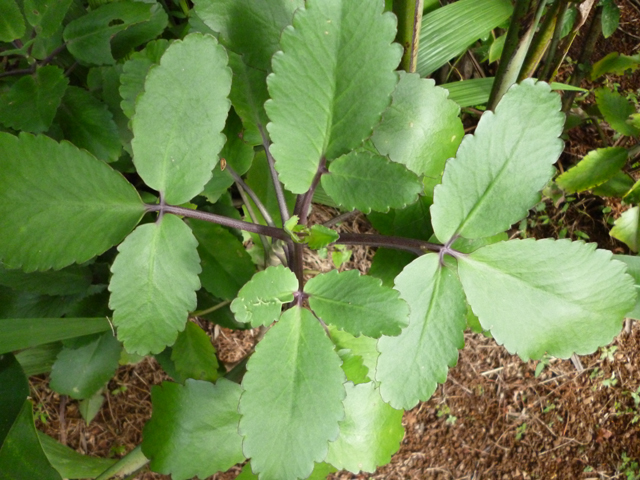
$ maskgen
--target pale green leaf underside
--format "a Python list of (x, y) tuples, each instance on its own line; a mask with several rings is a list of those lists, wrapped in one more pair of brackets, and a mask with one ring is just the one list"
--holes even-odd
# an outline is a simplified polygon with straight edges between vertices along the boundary
[(282, 305), (293, 300), (293, 294), (298, 288), (298, 281), (294, 273), (282, 265), (269, 267), (265, 270), (255, 274), (252, 279), (241, 288), (236, 299), (231, 304), (231, 310), (239, 322), (250, 323), (254, 327), (269, 325), (280, 316)]
[(265, 106), (271, 123), (267, 126), (273, 142), (271, 152), (276, 160), (276, 167), (285, 186), (294, 193), (304, 193), (310, 186), (322, 157), (332, 160), (356, 147), (368, 136), (388, 103), (388, 98), (398, 79), (393, 71), (399, 62), (401, 51), (400, 45), (392, 44), (395, 34), (396, 21), (392, 14), (382, 12), (383, 4), (375, 0), (354, 1), (346, 0), (311, 0), (294, 15), (293, 27), (285, 28), (281, 40), (282, 51), (273, 56), (273, 74), (267, 79), (271, 99)]
[(75, 262), (82, 263), (99, 254), (121, 241), (139, 221), (144, 211), (144, 205), (134, 188), (117, 172), (85, 151), (79, 149), (67, 142), (58, 143), (45, 136), (37, 137), (24, 133), (17, 137), (0, 132), (0, 219), (0, 257), (8, 268), (22, 267), (25, 271), (59, 269)]
[(329, 167), (329, 174), (323, 176), (321, 182), (326, 193), (339, 205), (348, 210), (357, 209), (368, 214), (371, 210), (385, 212), (392, 208), (402, 208), (417, 201), (418, 195), (422, 190), (422, 184), (416, 175), (402, 165), (388, 161), (386, 158), (364, 151), (355, 151), (334, 160)]
[(596, 100), (598, 107), (604, 118), (610, 125), (615, 130), (623, 135), (632, 136), (636, 136), (640, 135), (640, 129), (626, 122), (630, 115), (637, 112), (633, 103), (618, 93), (605, 88), (600, 88), (595, 91)]
[(495, 112), (488, 111), (483, 114), (473, 136), (465, 136), (458, 150), (456, 158), (447, 162), (442, 182), (434, 191), (434, 204), (431, 209), (434, 230), (438, 239), (444, 243), (457, 234), (467, 238), (478, 238), (490, 236), (507, 230), (511, 225), (527, 215), (528, 210), (540, 199), (540, 191), (551, 178), (553, 171), (552, 165), (562, 152), (563, 144), (559, 138), (566, 118), (560, 110), (560, 100), (558, 94), (552, 93), (548, 84), (528, 79), (510, 88), (499, 103)]
[(188, 312), (196, 308), (196, 291), (201, 287), (198, 275), (201, 269), (197, 249), (197, 242), (188, 226), (178, 217), (168, 214), (159, 222), (139, 226), (118, 248), (119, 253), (111, 268), (113, 274), (109, 287), (111, 294), (109, 305), (114, 312), (113, 321), (117, 328), (118, 338), (129, 352), (144, 355), (161, 352), (166, 346), (174, 343), (179, 332), (185, 328)]
[[(239, 410), (242, 415), (239, 430), (244, 439), (243, 448), (244, 454), (251, 459), (252, 469), (263, 479), (286, 479), (307, 478), (314, 468), (314, 462), (323, 461), (327, 454), (328, 442), (337, 439), (339, 430), (338, 423), (344, 416), (342, 401), (345, 396), (344, 385), (345, 378), (340, 366), (340, 360), (323, 328), (310, 311), (299, 307), (294, 307), (283, 314), (280, 320), (266, 334), (249, 360), (243, 382), (244, 392), (240, 400)], [(278, 375), (273, 375), (276, 367)]]
[(357, 385), (347, 382), (345, 386), (347, 395), (344, 401), (345, 409), (345, 420), (340, 422), (340, 434), (337, 440), (329, 444), (329, 451), (326, 461), (339, 469), (346, 469), (353, 473), (363, 471), (373, 473), (378, 466), (388, 464), (392, 456), (399, 448), (404, 434), (402, 423), (403, 411), (395, 409), (383, 401), (378, 390), (373, 382)]
[(380, 355), (377, 366), (376, 379), (380, 384), (382, 398), (396, 408), (412, 409), (419, 401), (426, 401), (434, 392), (438, 383), (444, 383), (447, 376), (448, 368), (456, 364), (458, 357), (458, 350), (464, 346), (463, 332), (466, 326), (465, 314), (467, 309), (463, 291), (456, 275), (449, 267), (441, 268), (437, 254), (427, 254), (415, 260), (405, 268), (397, 278), (395, 287), (409, 306), (411, 313), (408, 327), (397, 337), (381, 337), (377, 344)]
[(636, 298), (634, 282), (625, 272), (625, 266), (619, 262), (612, 262), (612, 252), (595, 249), (595, 244), (547, 239), (537, 241), (531, 239), (503, 242), (484, 247), (458, 260), (458, 269), (467, 299), (483, 328), (490, 331), (498, 343), (503, 345), (512, 353), (516, 353), (524, 360), (541, 358), (545, 353), (560, 358), (569, 358), (573, 353), (591, 354), (599, 347), (608, 344), (621, 329), (623, 316), (633, 308)]
[(163, 54), (160, 64), (150, 70), (145, 83), (145, 92), (138, 97), (134, 116), (132, 120), (134, 162), (139, 173), (146, 184), (164, 194), (166, 202), (172, 204), (185, 203), (201, 192), (211, 176), (211, 172), (218, 161), (217, 155), (226, 141), (222, 133), (230, 105), (227, 98), (231, 85), (231, 71), (227, 66), (227, 54), (211, 35), (190, 34), (183, 40), (172, 43)]
[(336, 269), (327, 273), (318, 275), (307, 282), (304, 290), (309, 296), (309, 305), (313, 310), (325, 323), (334, 325), (356, 336), (363, 335), (370, 337), (378, 338), (382, 335), (397, 335), (408, 323), (409, 310), (405, 302), (399, 298), (398, 292), (390, 288), (382, 286), (382, 282), (376, 278), (368, 276), (362, 276), (356, 269), (340, 273)]
[(559, 176), (556, 181), (559, 187), (568, 193), (573, 193), (591, 189), (604, 183), (615, 175), (625, 164), (628, 157), (627, 149), (620, 147), (608, 147), (591, 151), (576, 165)]
[(237, 431), (237, 427), (240, 416), (236, 411), (242, 388), (235, 383), (222, 378), (214, 385), (208, 382), (189, 379), (183, 385), (167, 382), (152, 388), (153, 416), (145, 426), (142, 447), (143, 452), (151, 461), (151, 467), (153, 471), (171, 475), (173, 480), (185, 480), (195, 477), (206, 478), (219, 471), (225, 471), (235, 464), (243, 461), (242, 440)]
[(445, 161), (454, 155), (464, 135), (464, 128), (458, 115), (460, 110), (459, 106), (447, 98), (449, 92), (436, 86), (434, 80), (420, 79), (419, 75), (399, 72), (400, 79), (392, 96), (392, 103), (383, 114), (382, 122), (375, 128), (372, 140), (379, 152), (384, 155), (388, 155), (392, 161), (403, 164), (416, 174), (439, 178), (444, 170)]
[(199, 326), (192, 322), (187, 322), (185, 329), (179, 334), (177, 339), (171, 350), (171, 359), (174, 363), (175, 368), (180, 377), (213, 382), (218, 378), (218, 369), (219, 365), (215, 354), (215, 350), (210, 338)]
[(614, 226), (610, 231), (610, 235), (626, 244), (633, 252), (638, 252), (640, 248), (640, 207), (636, 206), (624, 211), (619, 218), (615, 221)]

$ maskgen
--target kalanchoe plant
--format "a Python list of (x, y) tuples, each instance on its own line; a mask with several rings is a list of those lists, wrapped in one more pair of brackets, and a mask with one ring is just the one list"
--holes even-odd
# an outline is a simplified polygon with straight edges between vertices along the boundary
[[(403, 50), (395, 43), (396, 19), (379, 0), (325, 0), (256, 2), (232, 0), (198, 0), (191, 32), (174, 41), (155, 40), (120, 64), (114, 58), (156, 36), (166, 23), (147, 2), (108, 3), (67, 24), (63, 33), (69, 51), (83, 65), (92, 65), (89, 75), (118, 113), (111, 131), (59, 141), (50, 138), (73, 119), (73, 105), (81, 110), (89, 94), (45, 66), (13, 83), (7, 95), (18, 98), (35, 77), (57, 101), (70, 105), (55, 124), (54, 113), (3, 123), (16, 131), (0, 132), (0, 247), (2, 296), (19, 290), (0, 320), (3, 353), (58, 341), (51, 387), (81, 401), (86, 415), (101, 402), (100, 392), (122, 355), (155, 355), (174, 380), (152, 388), (153, 416), (144, 429), (143, 445), (127, 458), (135, 465), (149, 461), (151, 469), (176, 479), (203, 478), (249, 459), (241, 478), (279, 479), (320, 478), (335, 469), (370, 472), (388, 462), (403, 438), (402, 412), (429, 398), (457, 360), (468, 318), (474, 317), (499, 343), (525, 360), (591, 353), (614, 338), (637, 296), (626, 266), (593, 245), (565, 240), (509, 240), (505, 233), (537, 203), (563, 147), (561, 101), (547, 84), (529, 79), (508, 89), (494, 111), (485, 111), (473, 135), (464, 136), (458, 107), (434, 81), (396, 70)], [(2, 357), (2, 381), (16, 386), (8, 403), (11, 422), (0, 424), (0, 467), (10, 474), (37, 468), (41, 478), (72, 477), (49, 438), (35, 433), (19, 364), (10, 353)], [(208, 338), (189, 316), (206, 316), (233, 328), (261, 327), (265, 333), (252, 354), (229, 373), (220, 368)], [(302, 264), (304, 248), (319, 249), (331, 244), (379, 246), (369, 275), (334, 270), (305, 281)], [(320, 194), (343, 209), (364, 211), (382, 234), (343, 234), (308, 221), (312, 200)], [(39, 295), (60, 298), (45, 314), (29, 315), (20, 306)], [(235, 183), (245, 200), (246, 221), (229, 204), (228, 188)], [(243, 248), (237, 230), (254, 236), (252, 257)], [(91, 463), (93, 477), (108, 478), (113, 469)], [(93, 109), (111, 115), (101, 102)]]

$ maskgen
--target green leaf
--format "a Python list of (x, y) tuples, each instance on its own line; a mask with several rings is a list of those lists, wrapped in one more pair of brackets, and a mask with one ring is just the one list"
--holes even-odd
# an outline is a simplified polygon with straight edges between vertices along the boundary
[(623, 196), (623, 200), (627, 203), (640, 203), (640, 181), (636, 181), (633, 185)]
[(404, 435), (404, 430), (402, 423), (403, 410), (396, 410), (382, 400), (379, 391), (372, 382), (356, 385), (349, 382), (344, 385), (347, 393), (344, 403), (345, 407), (345, 420), (340, 422), (340, 434), (337, 440), (329, 444), (329, 451), (326, 461), (339, 469), (345, 469), (353, 473), (362, 471), (373, 473), (378, 466), (389, 463), (392, 455), (399, 449)]
[(600, 88), (595, 91), (596, 102), (600, 111), (605, 119), (615, 131), (623, 135), (630, 136), (636, 136), (640, 135), (640, 130), (627, 122), (630, 115), (637, 113), (633, 103), (618, 93), (605, 88)]
[(386, 212), (390, 208), (402, 208), (417, 201), (418, 195), (422, 190), (422, 184), (416, 175), (400, 164), (394, 163), (381, 156), (364, 151), (354, 151), (331, 162), (328, 175), (324, 175), (321, 181), (324, 189), (328, 195), (346, 210), (358, 209), (367, 214), (372, 210)]
[[(345, 415), (342, 401), (345, 396), (343, 384), (345, 380), (340, 365), (340, 360), (323, 328), (310, 311), (299, 307), (295, 307), (286, 311), (280, 320), (265, 335), (248, 362), (243, 384), (244, 392), (240, 400), (239, 410), (242, 415), (239, 427), (240, 434), (244, 437), (243, 450), (246, 457), (250, 458), (254, 472), (258, 472), (261, 479), (307, 478), (313, 469), (314, 463), (325, 460), (328, 448), (328, 441), (336, 439), (339, 431), (338, 422)], [(273, 375), (274, 364), (278, 366), (278, 375)]]
[(78, 302), (82, 295), (59, 296), (41, 295), (34, 293), (13, 290), (0, 285), (0, 318), (4, 319), (62, 317), (70, 312), (74, 305)]
[(209, 337), (199, 326), (192, 322), (187, 322), (185, 330), (179, 334), (177, 339), (172, 349), (171, 359), (174, 363), (176, 369), (183, 378), (192, 378), (198, 380), (205, 380), (213, 383), (218, 377), (218, 362), (215, 353), (215, 349)]
[(411, 313), (408, 326), (398, 337), (383, 337), (377, 342), (380, 355), (377, 366), (376, 379), (380, 384), (382, 398), (396, 408), (412, 409), (419, 401), (427, 401), (436, 389), (438, 383), (444, 383), (447, 377), (448, 369), (456, 364), (458, 357), (458, 350), (464, 346), (464, 338), (463, 333), (466, 326), (465, 314), (467, 309), (463, 292), (459, 280), (451, 268), (441, 268), (438, 254), (426, 254), (410, 263), (396, 279), (396, 289), (400, 292), (400, 296), (408, 303)]
[(55, 271), (25, 273), (19, 270), (12, 270), (6, 269), (0, 262), (0, 285), (23, 291), (47, 295), (63, 295), (80, 294), (87, 291), (91, 283), (91, 271), (86, 267), (82, 267), (74, 265), (61, 270)]
[(503, 344), (509, 352), (516, 353), (524, 360), (539, 359), (545, 354), (561, 358), (569, 358), (573, 353), (588, 354), (609, 343), (620, 331), (624, 315), (634, 307), (636, 294), (632, 279), (624, 274), (625, 266), (618, 262), (611, 262), (612, 252), (595, 249), (597, 245), (565, 240), (538, 240), (528, 239), (503, 242), (484, 247), (469, 255), (458, 258), (458, 271), (469, 303), (484, 329), (489, 330), (499, 344)]
[(68, 50), (77, 60), (89, 64), (98, 65), (105, 64), (110, 65), (116, 63), (111, 51), (111, 39), (118, 33), (140, 23), (149, 21), (151, 17), (151, 11), (155, 6), (148, 3), (130, 1), (128, 2), (115, 2), (102, 5), (88, 13), (70, 22), (64, 29), (63, 36)]
[(348, 381), (352, 382), (356, 385), (366, 383), (372, 380), (367, 376), (369, 371), (367, 367), (364, 365), (362, 356), (353, 354), (350, 349), (337, 350), (337, 352), (342, 362), (341, 367), (345, 374)]
[(379, 355), (377, 348), (377, 340), (363, 335), (356, 337), (347, 332), (343, 331), (332, 325), (328, 325), (331, 340), (336, 347), (337, 352), (347, 350), (356, 356), (362, 358), (362, 363), (368, 370), (368, 374), (372, 379), (375, 376), (376, 366)]
[(38, 36), (45, 37), (49, 37), (56, 33), (60, 28), (63, 22), (65, 16), (73, 0), (59, 0), (54, 2), (47, 0), (24, 0), (24, 10), (25, 16), (30, 25), (33, 26)]
[(594, 64), (591, 70), (591, 80), (595, 80), (601, 76), (609, 73), (617, 75), (623, 75), (629, 70), (632, 72), (636, 70), (640, 64), (640, 54), (632, 56), (625, 55), (617, 52), (611, 52)]
[(392, 209), (385, 214), (376, 212), (368, 215), (367, 217), (377, 231), (384, 235), (399, 236), (417, 239), (428, 240), (432, 237), (431, 220), (429, 209), (432, 203), (427, 197), (421, 196), (418, 201), (402, 209)]
[(325, 323), (334, 325), (356, 336), (363, 334), (369, 337), (378, 338), (382, 335), (398, 335), (408, 323), (409, 310), (405, 302), (400, 299), (398, 292), (390, 288), (382, 286), (382, 282), (376, 278), (368, 276), (362, 276), (358, 270), (351, 270), (340, 273), (335, 269), (327, 273), (318, 275), (307, 282), (304, 290), (309, 296), (309, 304), (312, 309)]
[(379, 120), (398, 79), (393, 70), (397, 67), (402, 51), (399, 45), (394, 43), (396, 21), (392, 13), (382, 13), (382, 3), (377, 1), (311, 0), (306, 2), (306, 8), (297, 10), (292, 26), (284, 30), (281, 39), (282, 50), (273, 57), (273, 74), (267, 79), (271, 99), (265, 106), (271, 122), (268, 127), (273, 143), (271, 148), (281, 180), (290, 191), (297, 194), (307, 192), (322, 158), (332, 160), (354, 148), (370, 135), (373, 127)]
[(231, 310), (235, 315), (238, 321), (244, 323), (251, 323), (252, 327), (266, 326), (279, 318), (283, 304), (293, 301), (293, 294), (298, 288), (298, 281), (294, 273), (282, 265), (269, 267), (264, 271), (256, 273), (250, 281), (239, 290), (238, 297), (231, 303)]
[(53, 66), (45, 66), (38, 69), (34, 76), (26, 75), (21, 78), (4, 94), (0, 96), (0, 122), (4, 125), (11, 128), (36, 133), (44, 132), (50, 127), (69, 81), (60, 68)]
[(0, 4), (0, 42), (9, 42), (22, 37), (25, 33), (25, 26), (24, 19), (18, 6), (14, 0), (3, 0)]
[(494, 83), (494, 77), (487, 77), (485, 78), (471, 79), (444, 84), (440, 86), (449, 91), (449, 99), (455, 102), (462, 108), (467, 107), (481, 105), (487, 103)]
[(202, 270), (200, 277), (203, 287), (213, 295), (221, 299), (230, 300), (235, 298), (241, 288), (251, 279), (255, 272), (255, 267), (241, 241), (226, 229), (218, 225), (207, 222), (195, 220), (190, 220), (190, 225), (199, 244), (198, 251), (201, 261)]
[(78, 408), (80, 412), (82, 417), (87, 425), (93, 420), (100, 410), (103, 404), (104, 404), (105, 398), (102, 394), (102, 388), (95, 393), (95, 394), (90, 397), (80, 401), (78, 404)]
[(212, 35), (190, 34), (181, 41), (174, 41), (163, 54), (160, 65), (150, 70), (145, 83), (145, 91), (137, 100), (136, 113), (132, 121), (134, 162), (139, 173), (146, 184), (162, 193), (167, 203), (178, 205), (187, 202), (202, 191), (218, 159), (217, 155), (225, 141), (222, 131), (231, 104), (227, 98), (231, 84), (231, 72), (227, 65), (227, 54)]
[(108, 162), (114, 162), (119, 158), (122, 148), (119, 135), (118, 128), (113, 119), (113, 115), (109, 111), (106, 105), (94, 97), (86, 90), (76, 87), (68, 87), (63, 98), (57, 113), (56, 119), (63, 131), (65, 138), (78, 147), (86, 149), (99, 159)]
[(316, 250), (325, 247), (339, 239), (339, 235), (336, 231), (318, 224), (312, 226), (309, 230), (309, 234), (307, 238), (307, 243), (310, 249)]
[(599, 186), (593, 189), (592, 193), (599, 196), (622, 197), (629, 192), (629, 191), (634, 185), (634, 180), (627, 174), (621, 171), (615, 174), (611, 179)]
[(16, 358), (27, 376), (37, 375), (50, 372), (54, 362), (58, 354), (62, 348), (62, 342), (53, 342), (30, 348), (23, 350), (16, 354)]
[(0, 338), (0, 354), (23, 349), (43, 344), (106, 331), (111, 329), (108, 319), (104, 318), (22, 318), (18, 319), (0, 319), (0, 330), (2, 334)]
[(50, 387), (60, 394), (68, 395), (72, 398), (79, 399), (89, 398), (99, 391), (115, 373), (122, 348), (111, 332), (106, 332), (97, 338), (92, 338), (76, 348), (64, 347), (53, 366), (51, 374)]
[(433, 227), (438, 239), (444, 244), (456, 234), (468, 238), (478, 238), (490, 236), (506, 230), (514, 223), (526, 216), (529, 209), (539, 201), (540, 191), (550, 179), (553, 173), (552, 165), (562, 152), (563, 144), (558, 137), (562, 132), (565, 116), (560, 110), (560, 100), (557, 94), (552, 93), (548, 84), (528, 79), (519, 84), (512, 86), (503, 97), (494, 112), (488, 111), (483, 114), (473, 136), (466, 136), (459, 148), (457, 157), (447, 163), (442, 182), (434, 190), (434, 204), (431, 209)]
[(134, 188), (118, 173), (86, 152), (66, 142), (58, 143), (45, 136), (38, 137), (23, 133), (18, 137), (4, 133), (0, 133), (0, 193), (0, 257), (8, 268), (22, 267), (25, 271), (59, 269), (73, 263), (83, 263), (121, 241), (139, 221), (144, 211), (144, 206)]
[[(323, 462), (324, 463), (316, 463), (313, 471), (310, 476), (307, 477), (307, 480), (326, 480), (329, 474), (336, 472), (336, 469), (332, 466), (328, 464)], [(236, 480), (258, 480), (259, 477), (252, 472), (250, 462), (247, 462), (238, 477), (236, 477)]]
[[(613, 258), (626, 264), (627, 268), (627, 273), (634, 279), (635, 287), (637, 294), (640, 290), (640, 257), (628, 255), (614, 255)], [(636, 303), (633, 309), (625, 314), (625, 317), (640, 320), (640, 296), (636, 298)]]
[(162, 5), (155, 0), (133, 0), (148, 5), (150, 17), (149, 21), (145, 21), (141, 23), (137, 23), (115, 34), (111, 41), (112, 53), (115, 58), (118, 59), (125, 57), (132, 52), (134, 48), (144, 44), (162, 34), (168, 23), (168, 17)]
[(195, 5), (197, 14), (209, 28), (219, 33), (220, 42), (231, 51), (243, 56), (247, 65), (267, 71), (270, 67), (272, 55), (280, 49), (280, 37), (283, 29), (291, 24), (294, 11), (304, 6), (303, 0), (271, 0), (267, 2), (257, 2), (250, 0), (195, 0)]
[(0, 355), (0, 384), (4, 387), (0, 391), (0, 403), (2, 406), (2, 416), (0, 416), (0, 446), (2, 445), (14, 422), (20, 413), (24, 403), (29, 394), (29, 384), (26, 376), (16, 358), (11, 354)]
[(611, 36), (617, 29), (619, 25), (620, 19), (620, 11), (614, 0), (603, 0), (602, 3), (602, 17), (601, 15), (602, 32), (605, 39)]
[(61, 444), (49, 436), (43, 433), (38, 431), (38, 436), (43, 450), (49, 461), (60, 474), (66, 479), (78, 479), (93, 478), (98, 476), (118, 461), (115, 459), (109, 459), (93, 457), (88, 455), (83, 455), (68, 447)]
[(392, 96), (392, 103), (384, 113), (382, 122), (376, 127), (372, 138), (373, 142), (380, 153), (389, 157), (392, 161), (403, 164), (416, 174), (439, 178), (444, 170), (445, 161), (454, 155), (464, 135), (464, 128), (459, 117), (460, 107), (448, 98), (448, 91), (436, 86), (434, 80), (421, 79), (419, 75), (399, 72), (400, 79)]
[(625, 165), (628, 158), (628, 153), (626, 149), (621, 147), (608, 147), (591, 151), (576, 165), (559, 176), (556, 180), (557, 185), (568, 193), (580, 192), (591, 189), (604, 183), (612, 178)]
[(188, 314), (196, 305), (196, 292), (200, 287), (199, 274), (201, 270), (197, 250), (197, 242), (188, 226), (176, 216), (167, 214), (158, 223), (139, 226), (118, 248), (119, 253), (114, 262), (111, 269), (113, 275), (109, 287), (111, 294), (109, 305), (114, 312), (113, 322), (118, 328), (118, 337), (129, 352), (145, 355), (149, 353), (158, 353), (176, 340), (179, 331), (184, 329)]
[(417, 257), (413, 254), (405, 251), (383, 248), (378, 248), (375, 253), (367, 274), (382, 280), (384, 286), (393, 287), (396, 276), (412, 261)]
[(507, 20), (511, 15), (513, 8), (509, 0), (462, 0), (438, 9), (424, 16), (421, 25), (418, 55), (417, 72), (422, 76), (428, 76), (446, 63), (452, 58), (462, 53), (473, 43)]
[(237, 412), (240, 395), (242, 391), (240, 386), (221, 377), (215, 385), (208, 382), (187, 379), (184, 385), (167, 382), (163, 382), (161, 386), (153, 386), (151, 391), (153, 408), (152, 418), (144, 427), (142, 449), (144, 454), (151, 459), (151, 469), (157, 473), (171, 474), (173, 480), (184, 480), (195, 476), (205, 478), (219, 471), (225, 471), (235, 464), (243, 461), (242, 440), (237, 431), (240, 416)]
[(614, 227), (610, 230), (610, 235), (624, 243), (630, 248), (630, 250), (637, 253), (640, 248), (640, 234), (639, 230), (640, 214), (640, 207), (636, 206), (624, 211), (619, 218), (615, 220)]

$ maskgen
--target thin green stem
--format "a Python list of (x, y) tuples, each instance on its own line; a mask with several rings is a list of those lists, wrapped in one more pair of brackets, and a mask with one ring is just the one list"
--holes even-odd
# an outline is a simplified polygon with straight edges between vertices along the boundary
[[(236, 183), (240, 195), (247, 211), (251, 219), (254, 224), (259, 224), (258, 219), (252, 207), (248, 197), (241, 184), (237, 180)], [(272, 251), (271, 246), (265, 235), (259, 234), (259, 237), (262, 244), (265, 255), (264, 256), (265, 269)]]
[(270, 145), (268, 137), (262, 125), (258, 125), (259, 130), (263, 141), (263, 145), (267, 159), (271, 176), (275, 191), (282, 222), (283, 225), (290, 217), (282, 185), (279, 180), (278, 174), (275, 168), (275, 160), (270, 152)]
[(270, 226), (275, 227), (275, 223), (272, 218), (268, 211), (257, 195), (244, 181), (239, 174), (232, 169), (228, 164), (225, 168), (229, 171), (234, 180), (242, 189), (251, 198), (263, 217), (266, 223)]
[(231, 303), (231, 300), (226, 300), (214, 306), (204, 310), (196, 311), (190, 314), (190, 316), (194, 317), (203, 316), (218, 310), (222, 308)]

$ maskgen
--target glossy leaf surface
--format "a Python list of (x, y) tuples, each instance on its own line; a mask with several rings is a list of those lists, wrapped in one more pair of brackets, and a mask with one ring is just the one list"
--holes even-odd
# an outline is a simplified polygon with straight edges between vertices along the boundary
[(615, 175), (626, 163), (628, 156), (627, 149), (620, 147), (608, 147), (591, 151), (576, 165), (559, 176), (556, 180), (557, 185), (568, 193), (573, 193), (591, 189), (604, 183)]
[(199, 326), (192, 322), (187, 322), (186, 327), (179, 335), (172, 349), (171, 358), (178, 373), (184, 378), (189, 378), (214, 382), (218, 377), (218, 362), (215, 353), (215, 349), (211, 342), (210, 338)]

